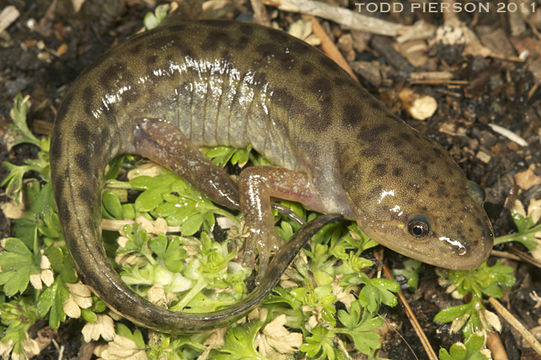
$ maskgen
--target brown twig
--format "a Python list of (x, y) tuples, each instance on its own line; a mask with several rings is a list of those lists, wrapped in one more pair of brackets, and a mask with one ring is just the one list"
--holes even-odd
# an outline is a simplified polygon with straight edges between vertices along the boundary
[(341, 53), (334, 43), (327, 34), (317, 19), (313, 16), (308, 16), (308, 18), (312, 20), (312, 28), (313, 32), (321, 41), (321, 47), (324, 52), (330, 57), (343, 69), (356, 81), (358, 82), (357, 78), (353, 71)]
[(487, 298), (493, 307), (496, 312), (505, 320), (531, 345), (533, 349), (537, 354), (541, 355), (541, 345), (534, 336), (518, 319), (497, 300), (492, 297)]
[(512, 245), (508, 245), (507, 247), (506, 245), (506, 250), (510, 252), (512, 254), (518, 257), (523, 261), (528, 263), (536, 267), (541, 268), (541, 262), (529, 255), (524, 252), (519, 250), (513, 246)]
[(262, 25), (269, 26), (271, 25), (269, 17), (265, 8), (261, 0), (250, 0), (251, 5), (254, 12), (254, 18), (256, 22)]
[(506, 353), (505, 348), (498, 333), (494, 332), (492, 332), (488, 334), (487, 339), (487, 348), (489, 348), (490, 349), (493, 360), (508, 360), (508, 357)]
[[(423, 347), (427, 355), (430, 360), (439, 360), (431, 345), (416, 317), (401, 290), (397, 293), (400, 303), (403, 305), (406, 315), (420, 340)], [(383, 268), (385, 276), (389, 279), (394, 280), (394, 278), (391, 272), (387, 266), (383, 263), (381, 258), (375, 253), (377, 259), (383, 264)]]
[(412, 27), (379, 19), (363, 15), (358, 12), (336, 6), (329, 5), (323, 2), (306, 0), (263, 0), (264, 4), (278, 7), (281, 11), (302, 13), (303, 14), (316, 16), (330, 20), (342, 25), (350, 29), (369, 32), (382, 35), (395, 36), (411, 28)]

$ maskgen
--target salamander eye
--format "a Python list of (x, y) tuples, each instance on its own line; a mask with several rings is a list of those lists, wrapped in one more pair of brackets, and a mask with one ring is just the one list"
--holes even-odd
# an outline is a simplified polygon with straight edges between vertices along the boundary
[(409, 221), (408, 226), (408, 230), (411, 235), (417, 238), (421, 239), (427, 236), (430, 232), (430, 224), (429, 220), (425, 217), (421, 215), (416, 215)]

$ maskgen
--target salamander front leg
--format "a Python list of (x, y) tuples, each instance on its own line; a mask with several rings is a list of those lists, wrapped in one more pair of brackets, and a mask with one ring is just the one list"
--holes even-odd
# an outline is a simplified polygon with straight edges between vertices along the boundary
[(321, 202), (308, 175), (302, 172), (289, 170), (283, 168), (268, 166), (261, 167), (250, 167), (241, 172), (238, 182), (241, 208), (249, 234), (244, 247), (244, 263), (254, 263), (257, 253), (259, 262), (257, 281), (261, 279), (266, 272), (271, 252), (279, 252), (281, 241), (275, 230), (271, 207), (271, 197), (301, 202), (312, 209), (317, 210), (322, 208)]
[(170, 169), (199, 189), (212, 200), (226, 207), (233, 209), (239, 209), (239, 199), (236, 185), (227, 173), (215, 165), (207, 158), (188, 140), (178, 128), (160, 119), (143, 118), (138, 121), (135, 131), (135, 145), (137, 153), (157, 163)]

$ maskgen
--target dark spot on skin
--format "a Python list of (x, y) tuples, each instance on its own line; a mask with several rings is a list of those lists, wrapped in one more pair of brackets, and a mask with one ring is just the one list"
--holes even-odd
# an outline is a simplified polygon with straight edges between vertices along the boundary
[(379, 144), (374, 143), (369, 147), (362, 150), (361, 153), (362, 156), (367, 158), (371, 158), (380, 156), (381, 151), (379, 147)]
[(257, 46), (256, 49), (260, 56), (264, 57), (268, 57), (274, 55), (275, 55), (281, 52), (280, 48), (275, 44), (273, 43), (265, 43)]
[(314, 70), (313, 66), (311, 64), (307, 63), (306, 63), (304, 64), (303, 64), (300, 70), (301, 74), (303, 75), (307, 75), (311, 74)]
[(228, 34), (224, 32), (220, 31), (210, 31), (207, 37), (200, 46), (204, 50), (215, 50), (221, 47), (222, 45), (227, 47), (234, 42)]
[(165, 34), (167, 35), (158, 36), (149, 40), (147, 46), (149, 49), (156, 50), (162, 50), (164, 47), (172, 45), (177, 42), (177, 37), (172, 35), (173, 34)]
[(472, 227), (468, 227), (468, 231), (470, 234), (474, 234), (472, 233), (474, 232)]
[(382, 104), (376, 99), (371, 96), (368, 99), (370, 107), (376, 110), (383, 112), (385, 111)]
[(70, 210), (69, 210), (67, 202), (64, 200), (59, 200), (58, 203), (58, 211), (60, 219), (65, 223), (69, 223), (71, 216)]
[(426, 164), (422, 164), (421, 167), (421, 172), (424, 174), (422, 175), (426, 175), (428, 172), (428, 166)]
[(293, 69), (295, 62), (295, 58), (292, 54), (288, 53), (283, 53), (278, 56), (278, 60), (280, 61), (281, 69), (284, 70), (288, 71), (292, 69)]
[(399, 167), (394, 167), (392, 171), (392, 175), (396, 177), (400, 177), (403, 173), (403, 169)]
[[(316, 95), (320, 95), (322, 93), (326, 93), (330, 91), (332, 87), (331, 83), (328, 79), (324, 78), (318, 78), (312, 82), (311, 89)], [(345, 108), (349, 106), (347, 105), (346, 104)]]
[(82, 122), (78, 122), (74, 129), (74, 136), (78, 143), (81, 144), (88, 144), (92, 135), (86, 123)]
[(425, 185), (429, 185), (430, 183), (430, 181), (426, 179), (425, 178), (424, 183)]
[(87, 187), (83, 187), (80, 192), (80, 197), (85, 203), (88, 207), (91, 207), (92, 204), (94, 199), (93, 191), (89, 188)]
[(252, 35), (254, 31), (254, 27), (247, 24), (241, 24), (239, 27), (239, 31), (245, 35)]
[(305, 103), (294, 102), (290, 109), (290, 116), (293, 116), (292, 112), (295, 110), (298, 114), (303, 116), (305, 120), (303, 124), (310, 130), (319, 133), (325, 132), (332, 122), (330, 114), (332, 110), (332, 106), (323, 107), (320, 111), (316, 111), (312, 109), (306, 107)]
[(75, 162), (80, 170), (81, 170), (85, 172), (89, 172), (91, 170), (90, 161), (90, 154), (88, 153), (80, 153), (75, 156)]
[(378, 163), (373, 167), (372, 172), (375, 176), (380, 177), (384, 176), (386, 174), (387, 170), (387, 165), (383, 163)]
[(338, 66), (334, 61), (329, 58), (325, 56), (324, 56), (320, 58), (320, 63), (321, 65), (329, 70), (336, 70), (336, 69)]
[(256, 72), (253, 78), (252, 85), (255, 89), (259, 90), (263, 90), (265, 86), (266, 84), (267, 86), (268, 82), (267, 76), (265, 72)]
[(278, 106), (287, 110), (291, 106), (292, 100), (292, 95), (287, 89), (283, 88), (279, 88), (279, 89), (274, 90), (272, 95), (274, 102), (274, 104)]
[(343, 109), (342, 122), (342, 123), (345, 127), (350, 128), (354, 127), (362, 121), (361, 112), (361, 108), (356, 104), (346, 104)]
[(369, 143), (372, 142), (378, 141), (382, 134), (388, 131), (389, 131), (390, 127), (386, 124), (379, 124), (365, 131), (359, 133), (357, 137), (358, 139)]
[(416, 153), (401, 153), (400, 155), (403, 160), (410, 165), (418, 165), (422, 163), (424, 163), (423, 162), (422, 158), (419, 157), (420, 155)]
[(109, 131), (108, 127), (103, 127), (101, 131), (100, 138), (105, 139), (103, 140), (108, 140), (110, 135), (110, 129)]
[(335, 76), (333, 79), (333, 85), (335, 86), (344, 88), (345, 91), (354, 91), (358, 92), (358, 91), (363, 89), (355, 82), (354, 82), (348, 74), (340, 74), (339, 76)]
[(270, 39), (279, 43), (285, 43), (290, 41), (290, 37), (286, 34), (283, 32), (270, 28), (266, 28), (268, 36)]
[(250, 39), (248, 36), (244, 35), (242, 35), (238, 40), (235, 44), (234, 42), (233, 48), (240, 51), (240, 50), (244, 50), (247, 46), (250, 40)]
[(407, 133), (403, 132), (402, 131), (399, 135), (402, 139), (406, 141), (410, 141), (411, 139), (411, 135)]
[(223, 59), (229, 62), (231, 61), (231, 55), (230, 51), (226, 49), (227, 50), (223, 50), (220, 55), (222, 59)]
[(390, 139), (390, 141), (391, 145), (395, 148), (400, 148), (403, 144), (403, 140), (394, 136), (393, 135)]
[(143, 43), (142, 42), (138, 42), (134, 44), (136, 45), (130, 47), (128, 51), (129, 54), (134, 55), (138, 55), (141, 51), (143, 47)]
[(166, 28), (168, 31), (176, 33), (184, 31), (186, 29), (186, 25), (182, 24), (176, 24), (174, 25), (170, 25)]
[(449, 198), (449, 194), (446, 187), (441, 185), (439, 185), (436, 191), (437, 191), (438, 196), (441, 197)]
[(436, 156), (441, 158), (442, 157), (444, 156), (444, 152), (439, 148), (437, 147), (433, 147), (433, 151)]
[(62, 194), (64, 189), (65, 181), (63, 176), (61, 175), (57, 175), (54, 184), (54, 188), (56, 196), (62, 196)]
[(192, 50), (189, 48), (185, 42), (177, 41), (175, 41), (172, 45), (174, 46), (173, 47), (179, 51), (179, 53), (185, 56), (192, 57), (194, 57)]
[(382, 185), (377, 185), (371, 189), (370, 194), (370, 198), (379, 198), (381, 193), (383, 189)]
[(234, 21), (212, 20), (209, 19), (205, 20), (200, 20), (199, 23), (202, 24), (206, 25), (210, 27), (223, 28), (233, 27), (238, 26), (239, 23), (238, 23)]
[(145, 60), (147, 66), (151, 66), (155, 64), (158, 58), (158, 56), (153, 54), (148, 56), (147, 56)]
[(122, 94), (122, 102), (124, 105), (128, 105), (136, 102), (140, 98), (139, 94), (136, 90), (139, 88), (137, 87), (133, 87), (133, 88), (127, 91)]
[(476, 218), (475, 221), (476, 225), (480, 228), (482, 228), (484, 225), (480, 218)]
[(302, 55), (314, 49), (313, 47), (307, 44), (302, 41), (294, 41), (289, 44), (289, 45), (291, 52), (297, 55)]
[(102, 75), (100, 76), (100, 80), (103, 87), (107, 88), (112, 86), (117, 80), (121, 80), (124, 82), (128, 82), (132, 80), (133, 76), (131, 72), (126, 70), (127, 68), (126, 64), (118, 62), (116, 62), (103, 71)]

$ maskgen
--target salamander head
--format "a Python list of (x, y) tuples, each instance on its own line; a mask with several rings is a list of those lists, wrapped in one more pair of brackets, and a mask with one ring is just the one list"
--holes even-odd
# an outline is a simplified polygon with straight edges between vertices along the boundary
[[(352, 216), (365, 233), (379, 243), (399, 253), (432, 265), (450, 269), (468, 269), (478, 266), (487, 259), (493, 243), (493, 236), (490, 222), (482, 206), (483, 194), (479, 186), (466, 179), (459, 168), (442, 148), (429, 142), (409, 128), (401, 135), (409, 141), (388, 140), (395, 141), (395, 146), (376, 146), (378, 155), (365, 160), (365, 165), (355, 165), (351, 160), (352, 153), (342, 157), (341, 165), (343, 184), (352, 212)], [(370, 154), (369, 148), (361, 146), (356, 155), (357, 159)], [(385, 145), (385, 136), (379, 140)]]

